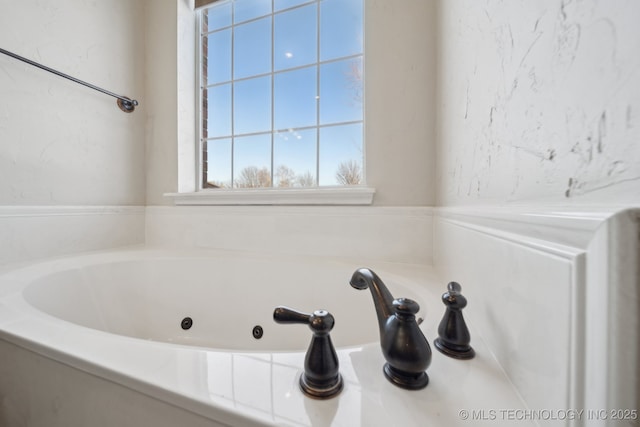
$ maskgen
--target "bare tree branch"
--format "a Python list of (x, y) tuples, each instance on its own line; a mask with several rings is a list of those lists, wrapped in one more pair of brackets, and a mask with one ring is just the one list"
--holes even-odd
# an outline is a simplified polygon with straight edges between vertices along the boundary
[(362, 170), (359, 162), (352, 160), (348, 160), (350, 161), (341, 162), (338, 167), (336, 174), (336, 179), (339, 184), (344, 185), (357, 185), (361, 183), (362, 179)]
[(267, 167), (259, 168), (256, 166), (250, 166), (241, 170), (239, 178), (235, 182), (235, 188), (252, 188), (271, 187), (271, 178), (269, 169)]
[(316, 181), (315, 176), (310, 173), (312, 172), (307, 171), (306, 172), (296, 177), (297, 185), (301, 187), (311, 187), (316, 185)]
[(285, 165), (280, 165), (277, 169), (275, 175), (275, 180), (278, 187), (291, 187), (295, 186), (295, 182), (296, 176), (294, 170)]

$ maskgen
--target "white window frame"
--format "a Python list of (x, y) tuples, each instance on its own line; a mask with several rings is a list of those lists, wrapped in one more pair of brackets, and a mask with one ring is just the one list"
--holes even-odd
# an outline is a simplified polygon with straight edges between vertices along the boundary
[[(196, 115), (195, 172), (195, 191), (181, 191), (165, 195), (171, 197), (176, 205), (371, 205), (376, 190), (365, 185), (349, 186), (322, 186), (285, 188), (271, 187), (246, 189), (242, 188), (216, 189), (210, 189), (202, 188), (202, 120), (200, 112), (202, 103), (201, 78), (201, 53), (200, 44), (201, 36), (200, 31), (201, 23), (195, 22), (195, 59), (194, 63), (196, 100), (195, 111)], [(366, 150), (363, 154), (363, 174), (366, 183)], [(200, 13), (193, 12), (193, 21), (199, 21), (201, 17)], [(365, 145), (363, 136), (363, 151)]]

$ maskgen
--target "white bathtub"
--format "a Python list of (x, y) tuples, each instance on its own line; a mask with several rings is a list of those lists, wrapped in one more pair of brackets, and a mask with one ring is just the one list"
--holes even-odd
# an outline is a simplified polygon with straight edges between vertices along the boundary
[[(405, 264), (365, 263), (345, 260), (293, 257), (286, 258), (217, 251), (179, 252), (140, 248), (89, 254), (51, 260), (5, 272), (0, 279), (0, 426), (191, 426), (236, 425), (377, 426), (470, 425), (464, 414), (485, 415), (482, 411), (500, 408), (520, 409), (525, 408), (470, 323), (472, 343), (478, 355), (471, 361), (452, 360), (434, 350), (428, 387), (419, 391), (404, 391), (387, 382), (382, 373), (383, 358), (378, 345), (378, 330), (371, 293), (350, 288), (348, 281), (356, 267), (371, 267), (379, 274), (395, 297), (410, 297), (420, 302), (423, 333), (432, 343), (444, 309), (439, 295), (446, 290), (446, 281), (437, 279), (429, 267)], [(332, 313), (337, 321), (331, 335), (337, 350), (345, 388), (339, 396), (323, 402), (305, 397), (297, 386), (312, 331), (303, 325), (278, 325), (272, 319), (273, 309), (280, 304), (308, 312), (324, 308)], [(190, 329), (183, 329), (180, 322), (188, 316), (194, 323)], [(265, 333), (257, 340), (251, 331), (260, 325)], [(495, 418), (492, 425), (512, 422)]]

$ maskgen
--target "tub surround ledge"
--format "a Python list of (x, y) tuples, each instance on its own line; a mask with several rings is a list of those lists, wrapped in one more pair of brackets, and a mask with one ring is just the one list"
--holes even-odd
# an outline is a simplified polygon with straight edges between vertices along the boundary
[(321, 206), (148, 206), (146, 210), (146, 243), (151, 246), (219, 249), (269, 253), (284, 255), (299, 255), (360, 258), (397, 262), (431, 265), (432, 259), (432, 207)]
[(14, 206), (0, 206), (0, 265), (26, 261), (94, 250), (99, 250), (122, 246), (137, 245), (144, 243), (145, 206), (80, 206), (16, 205)]
[[(466, 206), (434, 209), (434, 267), (440, 276), (461, 282), (469, 302), (465, 315), (475, 325), (529, 408), (572, 408), (590, 410), (601, 408), (635, 409), (640, 395), (640, 351), (637, 338), (640, 334), (640, 268), (640, 209), (631, 207), (547, 206), (482, 207)], [(567, 425), (608, 425), (606, 420), (582, 420), (567, 421)]]

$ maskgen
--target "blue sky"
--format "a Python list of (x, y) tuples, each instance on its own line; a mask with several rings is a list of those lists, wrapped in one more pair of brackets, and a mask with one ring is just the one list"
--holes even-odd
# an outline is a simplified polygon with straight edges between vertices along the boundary
[[(340, 161), (362, 161), (362, 57), (362, 0), (324, 0), (320, 2), (305, 0), (274, 0), (275, 11), (284, 10), (271, 16), (271, 0), (237, 0), (217, 5), (209, 11), (208, 70), (208, 138), (208, 148), (209, 180), (230, 181), (232, 148), (230, 135), (254, 134), (234, 138), (233, 153), (235, 175), (245, 166), (271, 167), (272, 143), (274, 169), (283, 163), (298, 174), (316, 171), (316, 159), (319, 159), (319, 185), (335, 185), (335, 172)], [(302, 6), (289, 10), (284, 9), (298, 5)], [(342, 125), (336, 123), (355, 122)], [(231, 28), (234, 19), (236, 26)]]

